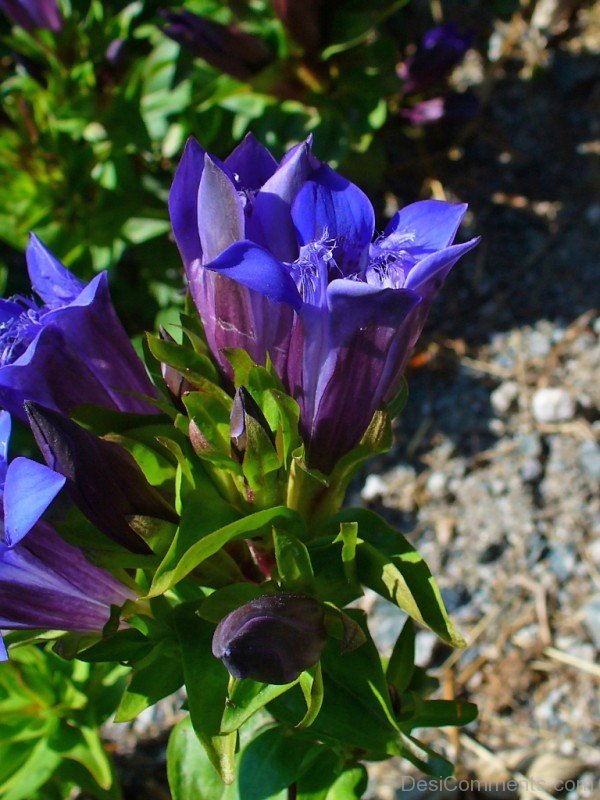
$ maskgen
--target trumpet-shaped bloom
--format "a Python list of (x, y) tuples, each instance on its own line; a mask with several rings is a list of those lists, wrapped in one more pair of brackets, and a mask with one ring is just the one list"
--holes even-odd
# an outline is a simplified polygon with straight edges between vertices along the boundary
[(62, 29), (63, 21), (56, 0), (0, 0), (0, 9), (11, 19), (26, 30), (47, 29), (58, 31)]
[[(414, 203), (396, 214), (382, 235), (375, 236), (374, 208), (360, 189), (314, 158), (307, 143), (290, 152), (276, 171), (254, 140), (248, 139), (223, 165), (202, 155), (196, 145), (189, 145), (171, 194), (174, 231), (190, 275), (190, 287), (206, 329), (209, 345), (223, 369), (227, 370), (220, 347), (242, 346), (260, 363), (268, 351), (280, 377), (301, 408), (301, 427), (311, 465), (329, 473), (339, 458), (357, 445), (381, 402), (392, 400), (410, 353), (422, 329), (431, 304), (451, 267), (479, 241), (452, 244), (467, 206), (430, 200)], [(261, 155), (268, 179), (253, 172), (260, 169), (261, 159), (247, 160), (250, 151)], [(240, 189), (241, 174), (248, 188)], [(193, 198), (197, 195), (197, 223)]]
[(133, 413), (151, 413), (155, 409), (142, 397), (155, 397), (156, 393), (116, 314), (109, 296), (107, 274), (102, 273), (85, 285), (69, 272), (36, 237), (32, 236), (26, 253), (28, 269), (33, 289), (42, 301), (41, 305), (27, 298), (0, 299), (0, 406), (25, 421), (24, 401), (31, 400), (68, 414), (78, 405), (92, 404)]
[[(264, 364), (267, 354), (279, 366), (286, 360), (294, 308), (299, 308), (301, 301), (289, 269), (281, 262), (292, 261), (299, 255), (298, 243), (291, 215), (291, 204), (305, 181), (319, 165), (307, 142), (291, 150), (279, 165), (268, 151), (250, 133), (223, 163), (210, 157), (193, 138), (188, 141), (170, 192), (169, 207), (173, 230), (185, 267), (191, 293), (202, 319), (208, 343), (223, 372), (232, 377), (224, 351), (229, 348), (244, 348), (257, 363)], [(258, 274), (245, 264), (243, 251), (219, 271), (205, 268), (230, 246), (241, 241), (250, 241), (266, 248), (275, 255)]]
[[(65, 543), (51, 526), (39, 519), (65, 483), (65, 478), (42, 464), (19, 457), (7, 464), (7, 451), (11, 425), (10, 416), (5, 412), (0, 412), (0, 583), (0, 629), (32, 629), (43, 628), (80, 631), (100, 631), (109, 619), (111, 604), (119, 605), (135, 597), (134, 593), (106, 572), (89, 563), (80, 550)], [(0, 636), (0, 662), (8, 656)]]
[(213, 637), (212, 651), (214, 656), (221, 659), (231, 674), (238, 679), (249, 678), (257, 681), (274, 684), (287, 684), (297, 679), (301, 672), (317, 664), (327, 641), (323, 609), (320, 603), (310, 596), (295, 594), (277, 594), (264, 596), (248, 602), (225, 617), (219, 624)]

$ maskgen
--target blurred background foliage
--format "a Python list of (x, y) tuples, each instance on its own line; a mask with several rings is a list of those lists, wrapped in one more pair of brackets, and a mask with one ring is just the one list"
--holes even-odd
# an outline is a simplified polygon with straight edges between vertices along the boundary
[(9, 294), (27, 290), (22, 254), (32, 229), (77, 275), (88, 280), (97, 270), (110, 269), (113, 298), (128, 329), (133, 335), (170, 319), (183, 301), (180, 261), (170, 237), (166, 201), (173, 172), (187, 136), (195, 135), (206, 149), (223, 158), (251, 129), (279, 158), (288, 147), (314, 132), (316, 152), (369, 190), (376, 191), (387, 159), (378, 132), (404, 102), (397, 68), (405, 52), (416, 49), (421, 31), (410, 36), (403, 23), (406, 0), (343, 0), (291, 2), (287, 0), (191, 0), (184, 5), (146, 0), (126, 4), (95, 0), (60, 0), (63, 27), (57, 31), (16, 26), (6, 15), (0, 19), (0, 289)]

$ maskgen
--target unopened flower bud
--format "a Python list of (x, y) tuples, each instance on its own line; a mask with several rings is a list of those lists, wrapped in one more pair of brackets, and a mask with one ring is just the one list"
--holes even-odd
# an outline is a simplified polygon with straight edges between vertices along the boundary
[(230, 417), (230, 437), (233, 454), (241, 463), (248, 445), (248, 426), (252, 424), (250, 419), (259, 424), (265, 432), (273, 445), (275, 444), (273, 434), (261, 409), (245, 387), (241, 385), (236, 392)]
[(281, 593), (261, 597), (250, 601), (229, 614), (219, 623), (213, 638), (212, 649), (213, 655), (221, 660), (233, 676), (239, 679), (248, 678), (261, 682), (280, 685), (292, 682), (304, 671), (317, 663), (327, 642), (323, 608), (318, 601), (307, 595)]

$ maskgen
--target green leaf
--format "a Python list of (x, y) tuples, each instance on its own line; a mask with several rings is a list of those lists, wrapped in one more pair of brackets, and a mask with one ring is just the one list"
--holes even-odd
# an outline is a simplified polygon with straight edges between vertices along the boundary
[(172, 341), (166, 340), (152, 334), (147, 334), (148, 345), (151, 353), (157, 360), (174, 368), (194, 386), (201, 387), (226, 403), (226, 399), (231, 400), (226, 393), (218, 387), (219, 377), (215, 366), (208, 356), (201, 354), (190, 348)]
[(51, 739), (52, 748), (61, 753), (62, 757), (77, 762), (89, 772), (98, 786), (105, 790), (110, 790), (114, 777), (112, 765), (102, 743), (98, 730), (86, 725), (82, 725), (78, 728), (67, 726), (64, 722)]
[(5, 778), (2, 782), (2, 800), (30, 800), (36, 791), (50, 778), (61, 762), (61, 755), (52, 748), (49, 740), (40, 739), (31, 750), (26, 758), (9, 777)]
[(136, 664), (127, 691), (123, 694), (115, 716), (115, 722), (126, 722), (132, 720), (145, 709), (179, 689), (183, 683), (183, 675), (178, 652), (171, 641), (163, 640), (154, 647), (151, 653)]
[(253, 583), (245, 582), (230, 585), (217, 590), (211, 594), (205, 599), (197, 612), (198, 615), (209, 622), (217, 623), (228, 614), (246, 603), (261, 596), (265, 593), (264, 588)]
[(216, 553), (227, 543), (239, 538), (251, 538), (262, 533), (270, 532), (271, 526), (282, 523), (287, 525), (291, 531), (302, 531), (304, 526), (302, 521), (297, 513), (283, 506), (257, 512), (227, 525), (205, 536), (190, 547), (172, 567), (166, 568), (161, 567), (154, 579), (148, 597), (153, 597), (163, 593), (184, 578), (199, 565), (208, 558)]
[(239, 795), (246, 800), (273, 800), (287, 797), (287, 789), (305, 773), (322, 749), (311, 741), (290, 733), (286, 728), (275, 726), (261, 733), (246, 746), (241, 755), (239, 773)]
[(314, 589), (314, 576), (309, 554), (305, 545), (296, 538), (274, 527), (273, 532), (273, 537), (278, 573), (284, 588), (289, 591), (312, 593)]
[(128, 662), (137, 661), (149, 654), (154, 645), (151, 641), (138, 630), (131, 628), (118, 630), (106, 638), (78, 654), (78, 658), (87, 662), (98, 662), (111, 661)]
[[(302, 673), (300, 677), (300, 686), (304, 694), (307, 705), (307, 709), (306, 713), (300, 722), (295, 726), (297, 729), (306, 728), (312, 725), (321, 710), (324, 696), (324, 689), (321, 665), (319, 661), (312, 671)], [(310, 673), (314, 671), (314, 675)]]
[(204, 749), (200, 743), (188, 716), (180, 722), (172, 729), (169, 739), (167, 750), (167, 773), (170, 789), (174, 800), (223, 800), (231, 794), (232, 787), (226, 786), (215, 770)]
[(221, 731), (226, 734), (238, 729), (259, 710), (294, 686), (298, 681), (287, 684), (274, 685), (261, 683), (247, 679), (236, 681), (228, 698), (222, 720)]
[(179, 639), (191, 722), (195, 732), (206, 751), (210, 761), (226, 783), (231, 783), (235, 777), (235, 766), (234, 759), (236, 740), (236, 733), (221, 734), (221, 722), (226, 702), (229, 676), (223, 664), (213, 656), (211, 647), (214, 626), (195, 615), (192, 608), (185, 605), (175, 609), (173, 619)]
[(397, 605), (414, 619), (432, 630), (445, 641), (455, 647), (466, 647), (466, 642), (454, 627), (445, 608), (439, 589), (422, 557), (406, 539), (373, 511), (358, 509), (343, 509), (330, 523), (331, 527), (345, 521), (354, 521), (358, 523), (360, 536), (363, 541), (357, 548), (357, 566), (361, 581), (379, 594)]
[(409, 686), (414, 670), (415, 646), (415, 629), (412, 621), (409, 617), (406, 621), (395, 643), (386, 671), (386, 677), (389, 683), (395, 687), (399, 694), (402, 694)]
[[(387, 685), (378, 652), (369, 635), (364, 620), (359, 612), (349, 611), (354, 620), (360, 624), (368, 641), (357, 649), (344, 655), (339, 653), (339, 645), (334, 641), (329, 642), (322, 655), (321, 662), (323, 671), (324, 691), (323, 703), (319, 714), (311, 727), (311, 735), (328, 742), (363, 750), (371, 756), (378, 758), (390, 754), (397, 754), (400, 732), (393, 713)], [(269, 705), (269, 709), (278, 720), (294, 725), (305, 715), (306, 703), (300, 688), (295, 687)]]
[(401, 719), (402, 728), (409, 724), (410, 729), (430, 727), (463, 726), (472, 722), (477, 718), (478, 710), (475, 704), (461, 701), (449, 700), (433, 700), (418, 703), (415, 713), (406, 721)]

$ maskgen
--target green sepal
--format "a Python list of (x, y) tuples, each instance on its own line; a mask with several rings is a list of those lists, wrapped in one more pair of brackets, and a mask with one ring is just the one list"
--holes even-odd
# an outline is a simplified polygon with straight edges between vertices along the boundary
[(307, 548), (300, 540), (274, 525), (273, 530), (273, 539), (278, 575), (283, 588), (288, 591), (312, 594), (314, 590), (314, 574)]

